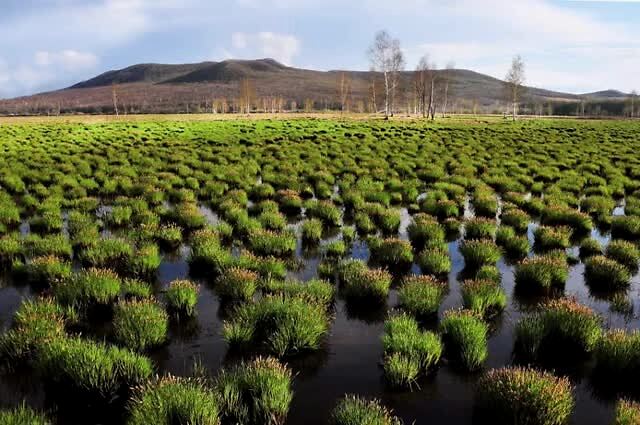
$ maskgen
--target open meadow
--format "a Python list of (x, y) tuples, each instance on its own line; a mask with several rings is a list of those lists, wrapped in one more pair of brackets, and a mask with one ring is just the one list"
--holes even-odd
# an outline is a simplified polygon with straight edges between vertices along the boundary
[(0, 424), (382, 425), (403, 424), (624, 425), (640, 422), (640, 292), (640, 121), (521, 120), (513, 123), (500, 117), (465, 118), (425, 122), (415, 119), (378, 120), (321, 117), (211, 120), (205, 115), (193, 118), (7, 118), (0, 120), (0, 409)]

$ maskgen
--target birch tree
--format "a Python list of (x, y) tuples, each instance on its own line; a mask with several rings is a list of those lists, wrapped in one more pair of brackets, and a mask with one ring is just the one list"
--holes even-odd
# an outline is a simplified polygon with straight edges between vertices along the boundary
[(398, 39), (394, 39), (385, 31), (381, 31), (376, 34), (375, 39), (368, 52), (369, 57), (372, 69), (383, 74), (385, 100), (384, 98), (385, 110), (385, 118), (393, 116), (396, 90), (399, 83), (399, 74), (404, 67), (404, 57), (400, 47), (400, 43)]
[(511, 67), (505, 78), (505, 87), (509, 100), (512, 104), (512, 113), (513, 119), (515, 122), (518, 112), (518, 106), (521, 98), (524, 92), (525, 74), (525, 65), (523, 60), (519, 54), (513, 58)]
[(443, 73), (443, 96), (442, 117), (446, 117), (448, 105), (448, 100), (450, 92), (450, 82), (455, 65), (453, 62), (449, 62), (446, 67), (445, 71)]

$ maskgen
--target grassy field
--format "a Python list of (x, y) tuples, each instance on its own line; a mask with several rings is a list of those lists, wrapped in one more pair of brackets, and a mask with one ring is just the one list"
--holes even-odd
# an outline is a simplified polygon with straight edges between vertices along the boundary
[[(0, 312), (7, 322), (0, 340), (0, 364), (3, 375), (28, 377), (32, 388), (11, 388), (18, 400), (0, 400), (7, 423), (96, 423), (283, 424), (314, 423), (352, 424), (441, 423), (465, 424), (485, 417), (502, 424), (601, 423), (614, 420), (615, 403), (623, 397), (617, 414), (634, 418), (640, 369), (638, 277), (640, 229), (640, 121), (523, 120), (514, 123), (499, 117), (458, 117), (427, 123), (412, 119), (395, 119), (259, 116), (250, 119), (191, 115), (183, 116), (0, 118), (0, 263), (4, 297), (19, 300)], [(348, 374), (335, 363), (352, 365)], [(78, 399), (92, 409), (77, 407)]]

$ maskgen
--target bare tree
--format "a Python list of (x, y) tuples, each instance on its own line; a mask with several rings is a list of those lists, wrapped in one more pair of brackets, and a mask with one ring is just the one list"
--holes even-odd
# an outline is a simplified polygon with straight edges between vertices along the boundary
[(452, 76), (452, 73), (456, 65), (452, 62), (449, 62), (446, 66), (446, 70), (442, 73), (443, 83), (443, 99), (442, 116), (445, 117), (447, 113), (448, 103), (448, 99), (450, 92), (450, 80)]
[(112, 86), (112, 97), (114, 112), (116, 116), (119, 116), (118, 104), (117, 91), (117, 86), (118, 85), (114, 84)]
[(523, 60), (519, 54), (513, 58), (511, 67), (505, 78), (505, 86), (509, 100), (512, 104), (513, 112), (513, 119), (515, 122), (518, 112), (518, 107), (520, 99), (524, 93), (525, 73), (525, 65)]
[(341, 72), (338, 77), (338, 93), (341, 113), (349, 112), (351, 100), (351, 79), (350, 75), (346, 72)]
[(400, 43), (398, 39), (394, 39), (385, 31), (381, 31), (376, 34), (374, 42), (368, 52), (371, 63), (372, 69), (382, 73), (384, 78), (385, 100), (385, 119), (394, 113), (395, 94), (399, 81), (399, 73), (404, 67), (404, 57), (400, 47)]
[(254, 84), (248, 78), (244, 78), (240, 83), (240, 92), (239, 105), (240, 113), (244, 113), (248, 114), (251, 112), (252, 106), (256, 96), (256, 92)]
[(416, 96), (418, 100), (418, 112), (422, 114), (423, 118), (427, 116), (427, 87), (428, 75), (430, 71), (429, 57), (426, 55), (420, 59), (416, 68), (414, 84), (415, 86)]
[(630, 94), (630, 117), (633, 118), (635, 117), (635, 99), (637, 98), (638, 94), (636, 90), (633, 90)]

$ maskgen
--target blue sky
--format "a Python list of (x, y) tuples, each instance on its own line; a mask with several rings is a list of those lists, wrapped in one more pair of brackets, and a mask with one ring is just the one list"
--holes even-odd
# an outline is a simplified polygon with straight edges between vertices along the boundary
[(427, 54), (440, 68), (453, 61), (458, 68), (471, 69), (501, 78), (505, 75), (512, 57), (521, 53), (527, 65), (527, 82), (531, 85), (577, 93), (613, 88), (628, 91), (640, 88), (640, 0), (615, 1), (525, 0), (83, 0), (0, 0), (0, 97), (10, 97), (64, 87), (102, 72), (142, 62), (177, 63), (244, 58), (271, 57), (293, 66), (317, 69), (368, 69), (366, 50), (377, 30), (384, 29), (400, 39), (407, 59), (407, 69), (413, 69), (421, 56)]

